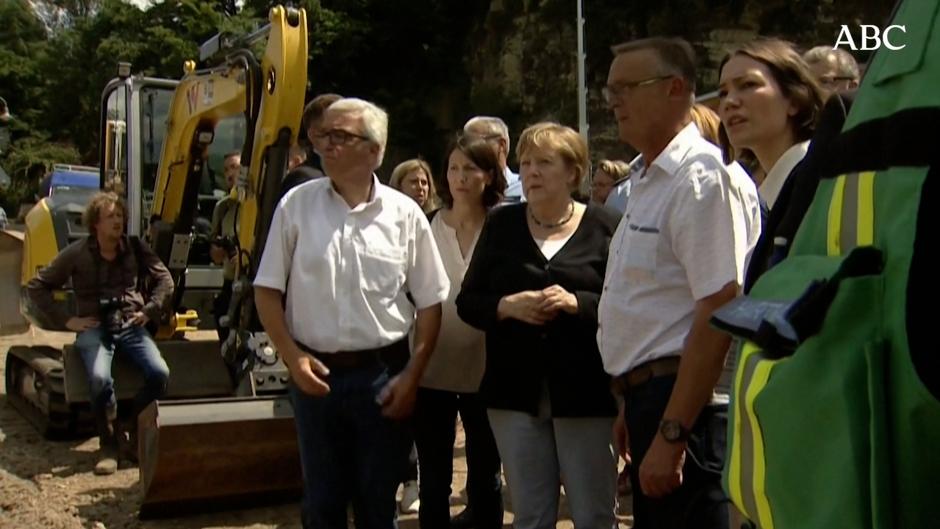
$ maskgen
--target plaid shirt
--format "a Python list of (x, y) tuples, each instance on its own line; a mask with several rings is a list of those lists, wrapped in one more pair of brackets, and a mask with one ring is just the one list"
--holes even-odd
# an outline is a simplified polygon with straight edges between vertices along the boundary
[[(73, 242), (58, 254), (48, 266), (40, 270), (27, 286), (29, 297), (36, 307), (54, 322), (63, 325), (72, 315), (54, 301), (53, 290), (62, 288), (70, 279), (75, 293), (75, 317), (100, 317), (99, 298), (120, 298), (124, 303), (123, 311), (126, 316), (142, 310), (151, 320), (159, 321), (162, 312), (171, 298), (174, 287), (171, 275), (159, 258), (146, 244), (140, 244), (140, 255), (146, 268), (145, 274), (138, 267), (137, 258), (129, 240), (126, 236), (121, 239), (117, 255), (112, 262), (101, 257), (97, 241), (94, 236)], [(146, 300), (139, 281), (146, 276), (150, 277), (153, 288)]]

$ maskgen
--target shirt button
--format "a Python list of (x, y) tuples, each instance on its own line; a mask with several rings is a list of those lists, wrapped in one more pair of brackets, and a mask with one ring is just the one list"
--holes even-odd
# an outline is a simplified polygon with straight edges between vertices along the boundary
[(548, 271), (550, 268), (550, 264), (546, 263), (544, 266), (544, 270)]

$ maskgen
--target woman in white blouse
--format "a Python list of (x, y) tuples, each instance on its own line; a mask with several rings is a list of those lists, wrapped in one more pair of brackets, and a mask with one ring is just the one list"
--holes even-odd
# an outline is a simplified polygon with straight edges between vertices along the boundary
[(759, 161), (760, 170), (756, 172), (759, 195), (769, 209), (773, 208), (790, 173), (803, 158), (816, 127), (823, 107), (823, 92), (808, 66), (790, 43), (776, 39), (757, 39), (746, 44), (728, 54), (721, 63), (719, 73), (719, 114), (721, 121), (719, 136), (728, 161), (739, 158), (747, 150)]
[(436, 348), (426, 369), (418, 391), (415, 413), (415, 434), (420, 464), (420, 497), (419, 518), (421, 527), (444, 528), (450, 526), (449, 505), (453, 468), (453, 454), (457, 413), (460, 413), (466, 436), (468, 509), (466, 515), (480, 529), (502, 528), (503, 512), (501, 498), (500, 460), (485, 408), (477, 393), (485, 368), (484, 333), (464, 323), (457, 315), (455, 301), (488, 211), (500, 202), (506, 186), (495, 150), (486, 140), (465, 136), (455, 140), (448, 148), (446, 159), (446, 179), (439, 188), (444, 207), (431, 215), (431, 228), (450, 281), (450, 291), (444, 303), (441, 326)]

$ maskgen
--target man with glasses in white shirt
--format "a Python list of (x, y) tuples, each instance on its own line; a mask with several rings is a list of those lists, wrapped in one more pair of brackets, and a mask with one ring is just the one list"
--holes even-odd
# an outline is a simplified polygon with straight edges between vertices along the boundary
[(599, 311), (598, 341), (605, 370), (612, 375), (624, 397), (619, 427), (615, 432), (621, 445), (629, 432), (635, 529), (699, 527), (705, 529), (728, 528), (727, 505), (719, 484), (724, 453), (726, 405), (711, 402), (731, 339), (708, 326), (712, 311), (734, 298), (742, 282), (745, 262), (759, 235), (760, 219), (756, 187), (738, 165), (725, 166), (719, 149), (703, 138), (690, 117), (695, 87), (695, 56), (689, 43), (678, 39), (652, 38), (616, 46), (604, 95), (616, 118), (620, 139), (638, 150), (647, 167), (632, 179), (631, 197), (611, 244)]
[[(412, 441), (405, 421), (412, 411), (418, 384), (436, 342), (448, 281), (426, 217), (414, 201), (380, 183), (373, 172), (382, 163), (387, 137), (387, 113), (373, 104), (359, 99), (340, 99), (327, 108), (320, 137), (325, 178), (309, 181), (289, 191), (276, 209), (255, 282), (255, 298), (261, 322), (288, 367), (304, 479), (303, 528), (346, 529), (348, 504), (353, 504), (356, 527), (363, 529), (391, 529), (395, 528), (395, 494)], [(409, 358), (408, 333), (414, 325), (413, 352)]]

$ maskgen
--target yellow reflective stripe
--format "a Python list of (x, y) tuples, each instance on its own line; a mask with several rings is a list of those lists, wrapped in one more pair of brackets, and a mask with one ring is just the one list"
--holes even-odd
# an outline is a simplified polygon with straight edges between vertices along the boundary
[(773, 529), (774, 525), (769, 501), (766, 494), (766, 467), (765, 463), (763, 437), (755, 411), (754, 402), (756, 398), (764, 388), (769, 378), (771, 370), (778, 362), (771, 360), (763, 360), (758, 363), (753, 377), (747, 389), (745, 397), (745, 405), (751, 426), (754, 441), (753, 464), (753, 492), (757, 505), (757, 513), (756, 522), (761, 529)]
[(859, 175), (858, 196), (857, 221), (857, 242), (858, 246), (871, 246), (874, 242), (874, 186), (875, 172), (864, 172)]
[(728, 481), (730, 500), (748, 516), (753, 516), (757, 513), (747, 513), (742, 491), (742, 443), (750, 443), (752, 439), (747, 439), (742, 436), (742, 423), (743, 417), (737, 401), (743, 398), (744, 392), (744, 375), (747, 370), (748, 360), (752, 354), (758, 352), (758, 347), (752, 342), (744, 342), (735, 377), (734, 401), (732, 406), (733, 420), (733, 434), (729, 459), (729, 472)]
[(832, 194), (828, 216), (827, 253), (830, 256), (837, 256), (841, 254), (841, 248), (840, 241), (843, 203), (846, 175), (841, 175), (836, 178)]

